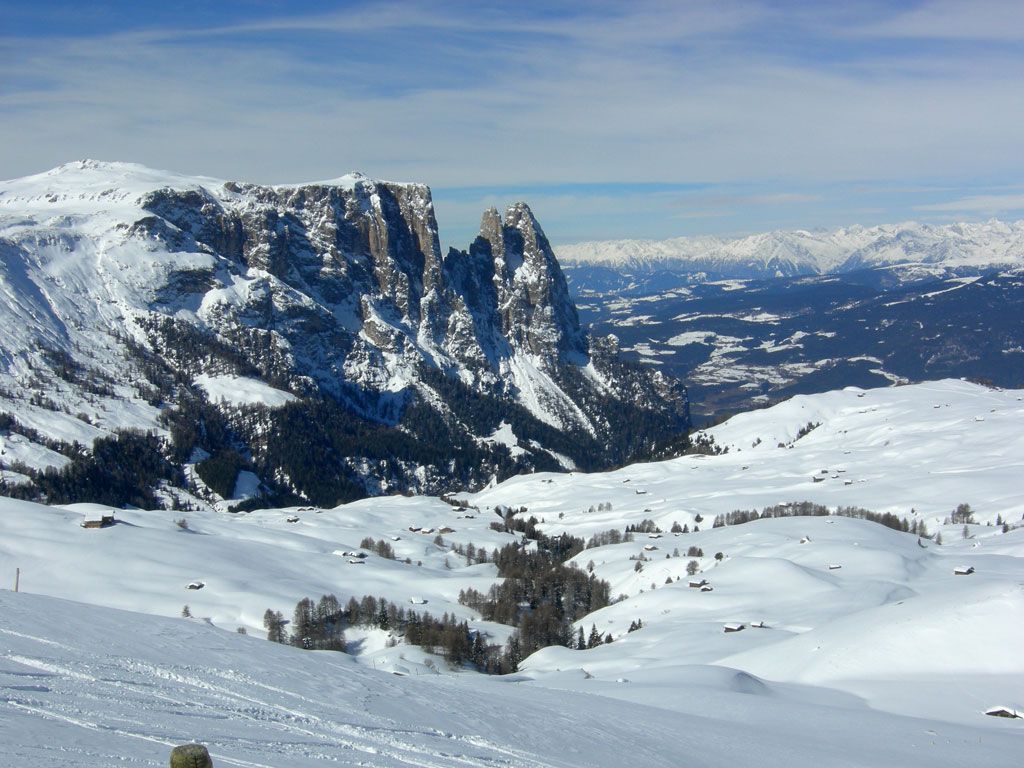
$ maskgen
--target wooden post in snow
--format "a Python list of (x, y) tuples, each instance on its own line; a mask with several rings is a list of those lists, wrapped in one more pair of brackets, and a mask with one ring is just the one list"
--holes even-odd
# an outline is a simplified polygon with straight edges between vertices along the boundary
[(16, 593), (19, 591), (20, 577), (20, 568), (16, 568), (16, 576), (14, 588), (14, 592)]

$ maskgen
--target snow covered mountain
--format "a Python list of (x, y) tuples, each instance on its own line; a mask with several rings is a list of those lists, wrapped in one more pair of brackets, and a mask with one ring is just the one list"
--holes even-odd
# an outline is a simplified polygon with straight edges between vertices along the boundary
[[(174, 459), (197, 467), (190, 480), (228, 499), (254, 490), (326, 503), (386, 491), (473, 486), (520, 470), (620, 463), (680, 439), (687, 426), (685, 391), (664, 376), (619, 361), (613, 346), (585, 335), (549, 242), (526, 204), (484, 213), (480, 235), (468, 250), (441, 254), (429, 188), (422, 185), (374, 181), (356, 174), (325, 182), (291, 186), (263, 186), (180, 176), (129, 164), (82, 161), (0, 185), (0, 387), (1, 426), (33, 445), (21, 451), (19, 471), (64, 466), (84, 446), (121, 428), (160, 429), (172, 439)], [(640, 437), (636, 423), (652, 427)]]
[(924, 275), (977, 273), (984, 270), (1024, 267), (1024, 221), (1008, 223), (995, 221), (934, 225), (911, 222), (870, 227), (855, 226), (820, 232), (800, 230), (771, 232), (732, 239), (709, 237), (682, 237), (662, 241), (630, 240), (580, 243), (558, 247), (558, 256), (579, 290), (603, 291), (616, 287), (676, 288), (680, 277), (690, 281), (729, 279), (757, 279), (852, 272), (862, 269), (890, 267), (906, 279)]
[(1024, 301), (1024, 222), (993, 222), (938, 225), (910, 223), (872, 227), (850, 227), (828, 232), (773, 232), (737, 239), (685, 238), (663, 241), (618, 241), (562, 246), (558, 252), (582, 318), (596, 333), (616, 335), (623, 352), (687, 383), (697, 419), (715, 419), (802, 393), (821, 392), (848, 385), (871, 387), (886, 382), (924, 381), (948, 377), (970, 377), (1013, 388), (1024, 384), (1024, 329), (1015, 319)]
[[(171, 745), (196, 739), (208, 745), (217, 765), (297, 766), (329, 761), (340, 765), (497, 766), (710, 766), (755, 761), (766, 766), (1014, 766), (1019, 762), (1022, 719), (986, 716), (988, 710), (1023, 713), (1024, 667), (1018, 645), (1024, 626), (1024, 492), (1024, 393), (950, 381), (805, 396), (734, 418), (709, 432), (725, 453), (634, 465), (603, 473), (539, 473), (517, 477), (464, 499), (462, 506), (427, 497), (368, 498), (331, 509), (292, 508), (229, 516), (208, 508), (191, 511), (184, 527), (165, 511), (117, 510), (115, 526), (94, 530), (80, 524), (98, 505), (47, 506), (0, 497), (0, 574), (10, 582), (20, 567), (20, 593), (0, 591), (0, 755), (27, 768), (47, 766), (165, 765)], [(472, 542), (484, 550), (523, 542), (495, 524), (511, 506), (517, 521), (535, 515), (544, 534), (595, 539), (569, 562), (609, 582), (619, 599), (574, 623), (613, 639), (586, 650), (551, 645), (523, 660), (517, 674), (491, 678), (445, 662), (408, 641), (408, 628), (348, 627), (349, 654), (286, 647), (261, 638), (264, 608), (286, 609), (302, 596), (333, 593), (342, 601), (368, 595), (465, 619), (475, 631), (500, 644), (511, 630), (459, 601), (459, 591), (501, 583), (496, 563), (461, 555)], [(389, 542), (394, 556), (347, 557), (363, 536)], [(890, 516), (888, 527), (857, 517), (859, 507)], [(792, 501), (824, 506), (813, 516), (775, 517), (799, 511)], [(892, 521), (927, 527), (929, 537), (893, 530)], [(769, 508), (758, 520), (731, 514)]]

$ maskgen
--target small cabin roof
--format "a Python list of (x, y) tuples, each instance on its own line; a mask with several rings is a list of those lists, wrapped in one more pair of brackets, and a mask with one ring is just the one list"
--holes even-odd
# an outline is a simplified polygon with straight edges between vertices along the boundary
[(1024, 713), (1012, 707), (1006, 706), (996, 706), (990, 708), (985, 711), (985, 714), (991, 716), (1013, 718), (1024, 718)]

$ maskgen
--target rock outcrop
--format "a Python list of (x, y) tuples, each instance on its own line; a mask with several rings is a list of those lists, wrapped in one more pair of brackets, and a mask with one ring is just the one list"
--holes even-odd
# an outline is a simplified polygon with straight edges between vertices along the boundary
[[(355, 174), (322, 184), (267, 186), (178, 177), (135, 166), (86, 162), (0, 185), (0, 241), (8, 293), (3, 322), (22, 318), (21, 331), (2, 343), (0, 381), (8, 395), (33, 377), (41, 398), (60, 392), (56, 406), (103, 434), (117, 427), (167, 425), (178, 457), (237, 455), (229, 465), (257, 475), (265, 492), (326, 503), (369, 493), (473, 486), (512, 472), (575, 466), (595, 468), (655, 454), (685, 436), (687, 413), (683, 388), (648, 370), (626, 365), (585, 333), (550, 244), (526, 203), (515, 203), (501, 216), (494, 208), (484, 212), (480, 234), (467, 250), (441, 254), (430, 191), (425, 185), (379, 182)], [(102, 396), (81, 384), (83, 378), (108, 382)], [(223, 383), (232, 381), (246, 393), (268, 391), (279, 395), (243, 396)], [(185, 429), (182, 413), (204, 422), (200, 430)], [(0, 397), (0, 410), (17, 411), (12, 399)], [(638, 423), (651, 423), (652, 434), (638, 435)], [(121, 404), (100, 409), (96, 396)]]

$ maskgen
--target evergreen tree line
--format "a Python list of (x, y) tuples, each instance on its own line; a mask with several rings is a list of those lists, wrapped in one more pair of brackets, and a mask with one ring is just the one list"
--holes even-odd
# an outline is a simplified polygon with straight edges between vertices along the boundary
[[(534, 516), (525, 519), (514, 517), (515, 514), (523, 514), (527, 512), (526, 506), (515, 509), (508, 508), (508, 514), (502, 523), (491, 523), (491, 529), (511, 533), (521, 533), (525, 539), (533, 540), (536, 544), (537, 552), (542, 553), (559, 563), (563, 563), (583, 551), (585, 547), (583, 539), (565, 534), (553, 537), (544, 534), (538, 526), (542, 523)], [(502, 557), (508, 557), (506, 551), (518, 546), (514, 545), (508, 545), (498, 554), (505, 553)], [(498, 563), (498, 556), (494, 556), (494, 561)], [(499, 571), (501, 566), (499, 562)]]
[(510, 544), (499, 550), (494, 561), (503, 580), (490, 588), (486, 594), (472, 588), (460, 591), (459, 602), (478, 611), (484, 619), (515, 626), (519, 650), (526, 656), (541, 648), (553, 645), (575, 647), (571, 623), (610, 603), (610, 585), (592, 574), (565, 566), (564, 562), (583, 549), (583, 540), (564, 534), (558, 537), (548, 537), (540, 534), (536, 549), (528, 550), (520, 545)]
[(724, 449), (717, 445), (713, 436), (705, 432), (701, 432), (690, 436), (689, 444), (685, 452), (686, 455), (720, 455), (728, 452), (728, 447)]
[(625, 542), (630, 542), (634, 540), (632, 533), (624, 533), (616, 529), (608, 529), (608, 530), (596, 533), (587, 540), (585, 545), (585, 549), (589, 549), (614, 544), (619, 544)]
[(912, 523), (892, 513), (879, 513), (855, 506), (839, 507), (833, 513), (827, 506), (806, 501), (767, 506), (760, 513), (756, 510), (739, 510), (716, 516), (713, 523), (714, 528), (746, 523), (760, 519), (811, 516), (827, 516), (832, 515), (850, 518), (862, 519), (882, 525), (897, 531), (906, 532), (925, 537), (929, 536), (925, 523), (915, 519)]
[(498, 551), (495, 547), (490, 554), (484, 546), (476, 547), (471, 541), (465, 545), (459, 544), (452, 544), (451, 551), (465, 558), (467, 565), (477, 564), (481, 564), (494, 561), (498, 555)]
[[(794, 443), (811, 433), (812, 431), (820, 426), (820, 422), (815, 422), (809, 421), (799, 429), (794, 438), (790, 444)], [(784, 445), (781, 442), (780, 445)]]
[(250, 464), (247, 459), (236, 451), (231, 449), (226, 449), (196, 464), (195, 469), (197, 474), (210, 489), (224, 498), (232, 498), (239, 474), (243, 470), (249, 468)]
[[(969, 504), (965, 503), (960, 503), (948, 519), (951, 524), (970, 524), (975, 522), (973, 515), (975, 514)], [(1003, 524), (1000, 519), (997, 524)]]
[(346, 651), (345, 627), (359, 627), (390, 631), (397, 638), (402, 638), (407, 644), (419, 646), (431, 653), (439, 654), (448, 662), (456, 666), (470, 664), (480, 671), (491, 674), (503, 674), (515, 670), (523, 655), (518, 648), (518, 639), (504, 647), (488, 644), (485, 634), (470, 630), (467, 622), (445, 613), (439, 618), (425, 611), (408, 610), (382, 597), (365, 596), (358, 600), (353, 596), (344, 607), (332, 593), (322, 596), (318, 602), (305, 597), (296, 604), (290, 625), (279, 611), (268, 609), (264, 615), (264, 625), (268, 632), (268, 640), (310, 650)]
[(459, 499), (452, 495), (441, 493), (438, 498), (442, 501), (464, 512), (469, 508), (479, 512), (479, 508), (475, 505), (470, 504), (469, 500)]
[[(670, 529), (673, 534), (681, 533), (685, 534), (691, 532), (688, 524), (679, 525), (678, 521), (674, 521)], [(698, 514), (695, 518), (695, 523), (699, 523), (703, 521), (703, 517)], [(693, 531), (698, 533), (699, 529), (699, 526), (695, 524)]]
[(591, 649), (603, 644), (609, 644), (613, 642), (613, 636), (609, 633), (602, 637), (593, 623), (588, 637), (584, 638), (584, 631), (582, 626), (578, 628), (578, 632), (575, 647), (576, 650), (582, 650)]
[(46, 348), (40, 352), (54, 374), (63, 380), (89, 393), (103, 397), (113, 397), (116, 393), (113, 386), (115, 380), (99, 368), (88, 368), (73, 358), (67, 351), (60, 349)]
[(184, 480), (179, 470), (164, 457), (162, 442), (155, 434), (132, 430), (120, 430), (111, 436), (98, 438), (94, 441), (92, 453), (81, 453), (74, 456), (70, 462), (60, 469), (49, 467), (41, 471), (25, 467), (21, 470), (31, 478), (31, 484), (8, 485), (4, 490), (4, 494), (16, 498), (40, 501), (50, 504), (63, 504), (77, 502), (90, 502), (115, 507), (129, 505), (145, 508), (157, 508), (159, 503), (152, 490), (162, 480), (183, 484)]
[(395, 556), (394, 550), (391, 544), (383, 538), (378, 541), (370, 537), (364, 537), (359, 544), (360, 548), (373, 552), (381, 557), (394, 560)]
[(626, 533), (662, 533), (661, 529), (655, 524), (653, 520), (645, 519), (640, 522), (641, 523), (628, 525), (626, 529)]
[[(627, 542), (635, 541), (634, 533), (662, 533), (661, 529), (651, 520), (646, 519), (637, 524), (631, 524), (627, 526), (624, 532), (614, 529), (599, 532), (587, 539), (584, 548), (588, 549)], [(690, 533), (689, 524), (680, 526), (678, 522), (674, 522), (671, 528), (671, 533)], [(699, 523), (703, 518), (698, 514), (696, 519)], [(694, 525), (694, 532), (699, 531), (699, 526)]]

